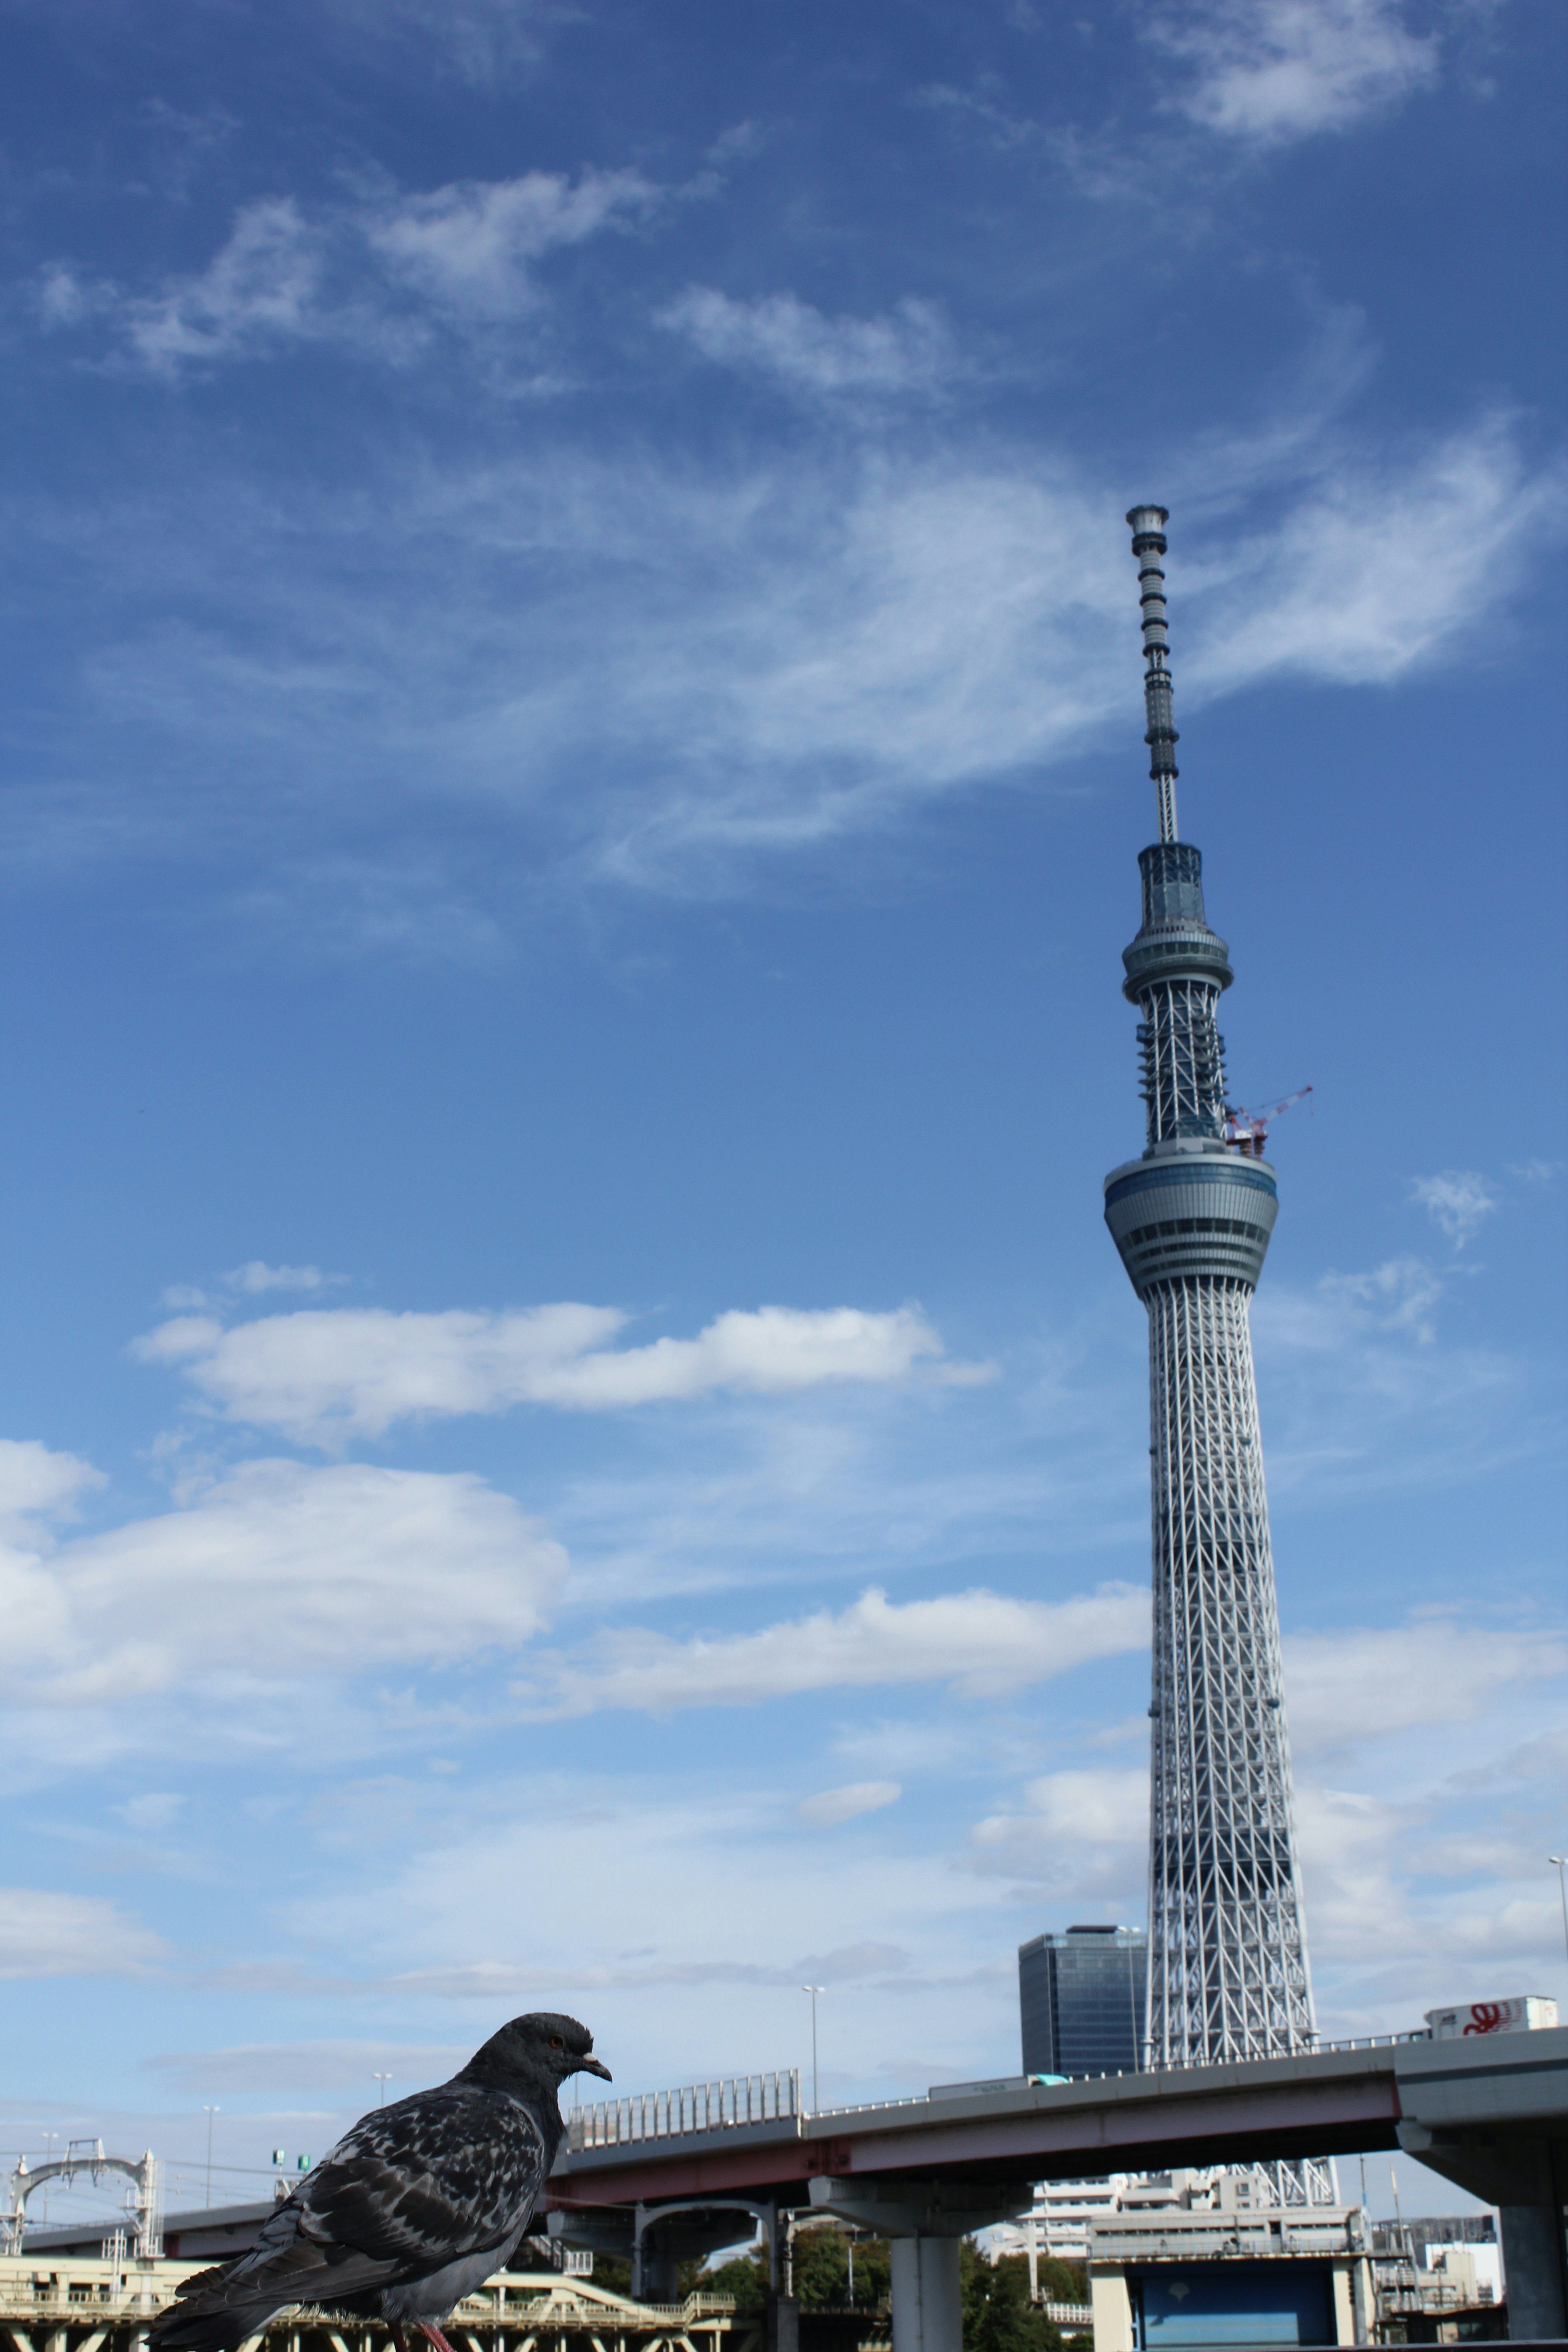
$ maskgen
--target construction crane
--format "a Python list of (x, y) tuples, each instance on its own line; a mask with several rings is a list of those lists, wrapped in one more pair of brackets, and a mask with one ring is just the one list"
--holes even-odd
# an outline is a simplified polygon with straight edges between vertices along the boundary
[(1245, 1156), (1261, 1159), (1268, 1128), (1272, 1121), (1314, 1089), (1309, 1083), (1260, 1112), (1248, 1112), (1243, 1106), (1226, 1107), (1225, 1121), (1225, 1140)]

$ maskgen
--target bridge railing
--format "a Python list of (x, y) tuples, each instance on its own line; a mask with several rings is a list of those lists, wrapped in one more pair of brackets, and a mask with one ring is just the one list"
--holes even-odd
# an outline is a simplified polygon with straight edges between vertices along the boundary
[(801, 2115), (798, 2069), (789, 2069), (596, 2102), (568, 2112), (567, 2147), (576, 2151), (723, 2129), (752, 2123), (795, 2119)]

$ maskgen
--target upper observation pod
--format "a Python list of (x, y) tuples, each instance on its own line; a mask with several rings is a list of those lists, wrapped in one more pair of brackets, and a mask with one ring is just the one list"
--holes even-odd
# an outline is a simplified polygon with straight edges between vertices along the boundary
[(1228, 961), (1228, 944), (1206, 924), (1202, 880), (1202, 855), (1195, 845), (1163, 840), (1143, 849), (1138, 856), (1142, 887), (1142, 922), (1137, 937), (1122, 952), (1126, 974), (1122, 993), (1137, 1003), (1152, 981), (1187, 977), (1206, 981), (1221, 991), (1230, 986), (1235, 976)]

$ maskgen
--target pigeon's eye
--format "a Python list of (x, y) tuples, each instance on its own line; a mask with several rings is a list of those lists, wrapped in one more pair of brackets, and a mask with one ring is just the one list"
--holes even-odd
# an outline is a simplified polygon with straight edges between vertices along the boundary
[(560, 2049), (564, 2047), (563, 2039), (559, 2036), (551, 2036), (550, 2041), (550, 2047)]

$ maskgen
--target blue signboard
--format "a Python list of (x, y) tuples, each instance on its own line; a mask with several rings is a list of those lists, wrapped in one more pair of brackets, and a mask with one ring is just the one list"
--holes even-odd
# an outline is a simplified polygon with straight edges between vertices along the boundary
[(1265, 2263), (1211, 2262), (1188, 2267), (1168, 2265), (1128, 2274), (1137, 2319), (1140, 2352), (1162, 2352), (1162, 2347), (1212, 2346), (1326, 2346), (1335, 2343), (1331, 2269), (1323, 2263), (1275, 2259)]

